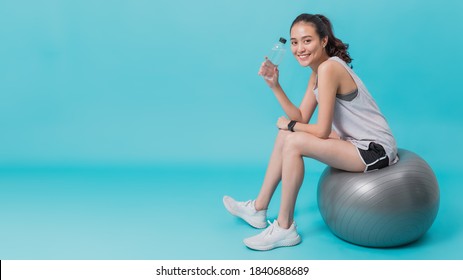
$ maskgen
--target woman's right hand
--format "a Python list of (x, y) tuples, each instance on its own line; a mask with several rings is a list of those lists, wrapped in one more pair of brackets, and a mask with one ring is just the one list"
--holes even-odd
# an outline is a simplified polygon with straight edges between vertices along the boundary
[(278, 80), (279, 76), (278, 66), (274, 65), (267, 57), (265, 57), (265, 61), (262, 63), (258, 73), (258, 75), (262, 76), (270, 88), (275, 88), (279, 84)]

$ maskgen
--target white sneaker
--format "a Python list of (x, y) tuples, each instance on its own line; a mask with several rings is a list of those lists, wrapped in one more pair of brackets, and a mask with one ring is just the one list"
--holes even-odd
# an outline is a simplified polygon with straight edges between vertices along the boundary
[(292, 224), (289, 229), (285, 229), (280, 227), (277, 220), (272, 223), (269, 222), (269, 227), (259, 234), (255, 236), (248, 238), (244, 239), (245, 245), (250, 248), (256, 250), (270, 250), (278, 247), (291, 246), (297, 245), (301, 242), (301, 238), (297, 232), (295, 223)]
[(256, 228), (265, 228), (267, 225), (266, 220), (266, 216), (267, 210), (261, 210), (257, 211), (255, 208), (255, 200), (251, 200), (244, 202), (239, 202), (228, 196), (224, 196), (223, 201), (225, 208), (233, 215), (241, 218), (247, 222), (247, 223)]

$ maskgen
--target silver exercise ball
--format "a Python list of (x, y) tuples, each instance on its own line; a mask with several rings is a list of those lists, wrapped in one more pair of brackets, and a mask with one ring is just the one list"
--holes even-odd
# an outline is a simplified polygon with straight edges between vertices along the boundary
[(437, 214), (439, 206), (439, 189), (437, 180), (430, 166), (418, 155), (408, 150), (399, 149), (399, 162), (391, 166), (376, 171), (365, 173), (353, 173), (327, 167), (321, 176), (318, 187), (318, 204), (320, 212), (326, 224), (333, 233), (342, 239), (354, 244), (371, 247), (393, 247), (407, 244), (420, 238), (431, 226)]

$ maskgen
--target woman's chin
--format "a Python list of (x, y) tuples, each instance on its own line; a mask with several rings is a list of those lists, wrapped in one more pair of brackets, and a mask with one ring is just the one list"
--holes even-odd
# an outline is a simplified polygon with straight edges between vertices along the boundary
[(298, 63), (303, 67), (307, 67), (310, 66), (310, 62), (306, 60), (302, 60), (298, 59)]

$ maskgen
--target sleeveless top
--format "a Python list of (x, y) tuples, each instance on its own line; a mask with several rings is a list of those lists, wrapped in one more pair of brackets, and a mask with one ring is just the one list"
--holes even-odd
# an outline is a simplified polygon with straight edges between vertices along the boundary
[[(387, 122), (385, 118), (380, 111), (376, 103), (363, 83), (353, 71), (343, 60), (335, 56), (328, 58), (340, 63), (348, 72), (356, 83), (357, 90), (346, 95), (341, 95), (337, 94), (335, 104), (332, 128), (342, 139), (353, 143), (356, 147), (367, 151), (371, 142), (377, 143), (383, 146), (389, 159), (390, 164), (394, 164), (398, 160), (397, 155), (397, 145)], [(313, 91), (318, 103), (318, 85)]]

